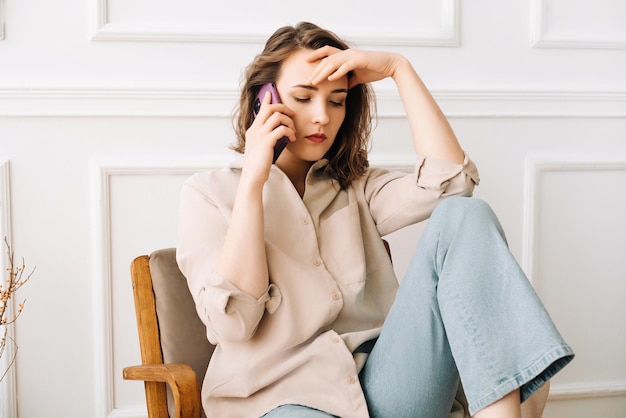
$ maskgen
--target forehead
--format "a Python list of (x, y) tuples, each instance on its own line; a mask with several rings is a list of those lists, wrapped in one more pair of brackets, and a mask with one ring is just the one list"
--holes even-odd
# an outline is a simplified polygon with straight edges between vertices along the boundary
[[(295, 85), (307, 83), (320, 61), (308, 62), (306, 57), (313, 51), (309, 49), (300, 49), (295, 51), (282, 62), (278, 77), (279, 81), (282, 81), (290, 85)], [(320, 86), (327, 83), (331, 85), (332, 88), (347, 88), (348, 79), (346, 75), (340, 79), (331, 82), (327, 81), (320, 83)]]

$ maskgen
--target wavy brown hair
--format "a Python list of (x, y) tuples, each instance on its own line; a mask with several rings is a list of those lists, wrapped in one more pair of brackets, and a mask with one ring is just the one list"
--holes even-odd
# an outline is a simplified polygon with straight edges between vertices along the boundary
[[(276, 81), (283, 61), (297, 49), (317, 49), (327, 45), (343, 50), (348, 49), (349, 45), (333, 33), (308, 22), (302, 22), (294, 26), (286, 26), (278, 29), (267, 41), (263, 50), (246, 69), (243, 76), (240, 100), (234, 116), (234, 124), (238, 142), (231, 148), (242, 154), (245, 149), (245, 134), (253, 121), (252, 108), (254, 99), (262, 86), (267, 83)], [(375, 114), (375, 103), (373, 89), (367, 84), (361, 84), (349, 89), (346, 101), (346, 115), (335, 140), (325, 157), (330, 161), (324, 169), (326, 174), (338, 181), (342, 189), (347, 188), (351, 182), (364, 174), (369, 165), (367, 157), (370, 136), (372, 129), (372, 121)]]

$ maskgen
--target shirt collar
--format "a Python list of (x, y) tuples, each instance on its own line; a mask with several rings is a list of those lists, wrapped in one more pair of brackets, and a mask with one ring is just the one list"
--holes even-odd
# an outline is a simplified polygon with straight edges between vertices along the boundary
[[(329, 162), (327, 158), (322, 158), (314, 163), (309, 170), (309, 174), (316, 172), (321, 169), (327, 166)], [(231, 160), (228, 166), (229, 168), (238, 169), (242, 169), (244, 156), (240, 155)], [(272, 170), (280, 170), (276, 165), (272, 165)]]

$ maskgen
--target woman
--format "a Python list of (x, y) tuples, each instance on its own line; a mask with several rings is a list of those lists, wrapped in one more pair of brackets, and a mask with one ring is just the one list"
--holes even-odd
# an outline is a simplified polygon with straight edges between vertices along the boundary
[[(189, 179), (183, 188), (177, 257), (212, 343), (217, 345), (203, 384), (203, 407), (210, 417), (447, 417), (461, 378), (472, 414), (478, 417), (519, 417), (521, 403), (574, 357), (572, 351), (562, 339), (509, 251), (496, 218), (484, 202), (469, 197), (478, 181), (477, 169), (465, 154), (442, 113), (407, 59), (397, 54), (355, 50), (328, 31), (307, 22), (277, 30), (246, 71), (237, 120), (238, 143), (234, 149), (244, 154), (226, 169), (200, 173)], [(417, 159), (415, 172), (409, 175), (368, 168), (367, 152), (372, 116), (371, 82), (390, 77), (397, 85), (408, 119)], [(430, 217), (405, 278), (398, 284), (381, 236)], [(271, 92), (264, 94), (257, 118), (252, 115), (254, 98), (264, 84), (274, 82), (283, 103), (272, 104)], [(273, 165), (273, 147), (284, 136), (290, 141)]]

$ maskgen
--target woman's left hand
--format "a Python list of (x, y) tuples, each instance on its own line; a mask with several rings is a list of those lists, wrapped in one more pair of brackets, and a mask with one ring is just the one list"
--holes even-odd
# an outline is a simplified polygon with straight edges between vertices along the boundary
[(389, 77), (394, 77), (399, 62), (404, 59), (401, 55), (388, 52), (368, 51), (353, 49), (342, 50), (329, 46), (325, 46), (312, 52), (307, 59), (310, 62), (320, 61), (317, 67), (313, 72), (310, 82), (314, 85), (326, 79), (331, 81), (343, 77), (352, 71), (352, 75), (349, 79), (348, 89), (360, 84), (377, 81)]

